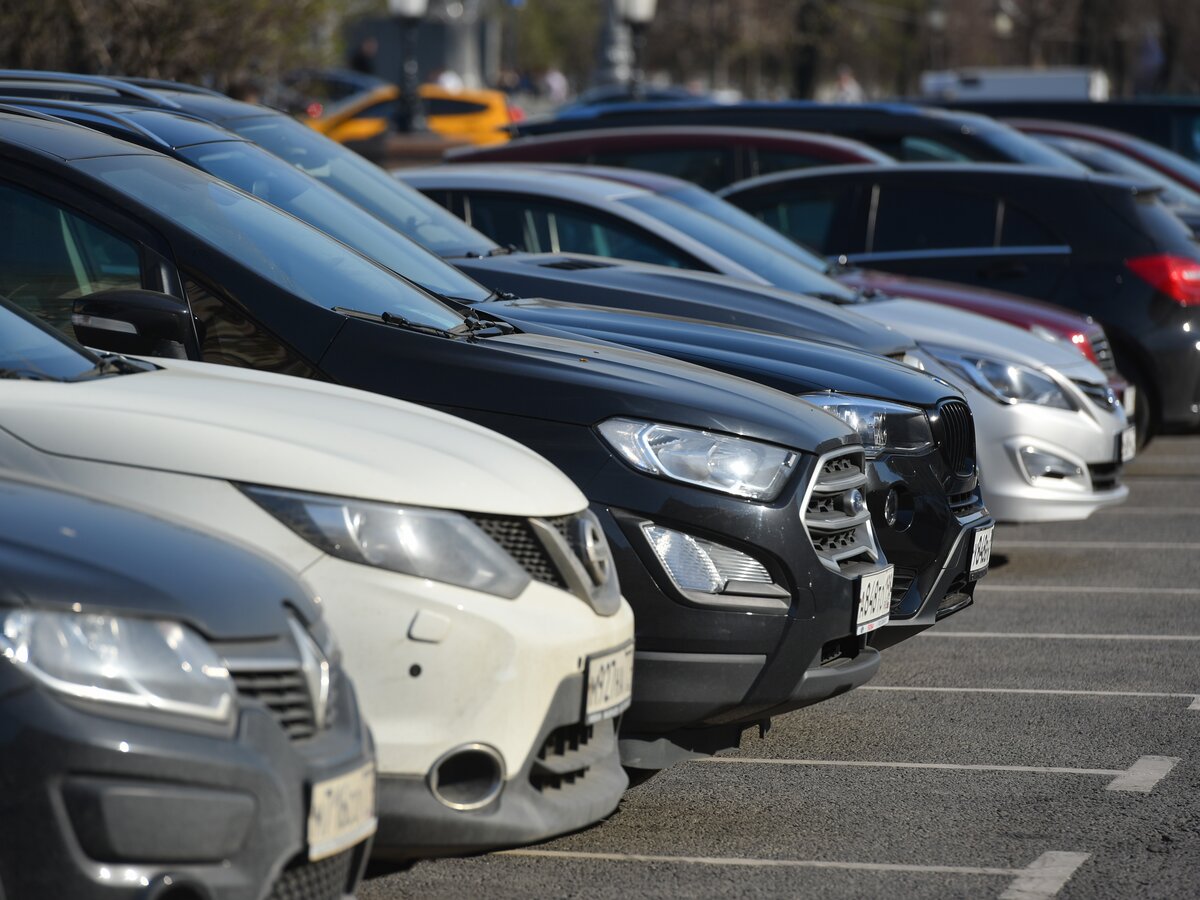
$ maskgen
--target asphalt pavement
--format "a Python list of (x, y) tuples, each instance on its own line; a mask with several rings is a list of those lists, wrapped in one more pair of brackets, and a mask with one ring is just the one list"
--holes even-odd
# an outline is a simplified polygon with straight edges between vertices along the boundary
[(359, 898), (712, 897), (931, 898), (1200, 898), (1200, 437), (1159, 438), (1127, 471), (1130, 500), (1081, 523), (999, 527), (991, 571), (979, 586), (975, 605), (886, 654), (880, 673), (865, 689), (779, 719), (765, 738), (751, 737), (737, 753), (674, 767), (628, 793), (617, 813), (595, 828), (527, 849), (472, 858), (421, 862), (408, 871), (369, 880)]

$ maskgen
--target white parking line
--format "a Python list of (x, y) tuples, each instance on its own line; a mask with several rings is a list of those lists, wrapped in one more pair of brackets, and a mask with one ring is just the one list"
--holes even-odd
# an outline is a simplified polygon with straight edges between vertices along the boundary
[(1185, 699), (1190, 701), (1189, 710), (1200, 711), (1200, 693), (1181, 693), (1056, 689), (963, 687), (939, 687), (880, 685), (867, 684), (859, 688), (860, 691), (874, 691), (952, 693), (1014, 694), (1064, 696), (1125, 697), (1159, 699)]
[(990, 764), (966, 764), (911, 762), (738, 757), (708, 757), (696, 761), (708, 764), (737, 764), (848, 768), (878, 768), (981, 772), (1008, 772), (1042, 774), (1090, 775), (1110, 777), (1112, 781), (1106, 786), (1107, 790), (1148, 793), (1179, 762), (1179, 758), (1156, 756), (1142, 756), (1125, 770)]
[(1048, 585), (995, 584), (984, 581), (977, 585), (976, 591), (984, 591), (1018, 593), (1051, 593), (1108, 594), (1122, 594), (1168, 596), (1200, 596), (1200, 588), (1153, 588), (1106, 586)]
[(1186, 509), (1179, 509), (1167, 507), (1143, 507), (1118, 505), (1097, 510), (1098, 513), (1119, 513), (1123, 516), (1132, 514), (1137, 515), (1200, 516), (1200, 510)]
[(739, 857), (715, 857), (528, 849), (498, 851), (492, 855), (533, 858), (615, 862), (633, 862), (757, 868), (800, 868), (972, 876), (1009, 876), (1015, 879), (1001, 897), (1005, 900), (1043, 900), (1054, 897), (1081, 865), (1089, 858), (1090, 854), (1055, 851), (1046, 852), (1024, 868), (977, 867), (781, 859), (763, 859)]
[(1127, 542), (1105, 541), (1061, 541), (1015, 540), (997, 539), (994, 546), (995, 550), (1000, 551), (1007, 549), (1079, 549), (1169, 551), (1200, 551), (1200, 543), (1174, 542)]
[(957, 632), (932, 629), (919, 634), (925, 638), (1033, 639), (1046, 640), (1087, 640), (1110, 641), (1166, 641), (1193, 642), (1200, 641), (1200, 635), (1178, 635), (1079, 633), (1038, 633), (1016, 632)]

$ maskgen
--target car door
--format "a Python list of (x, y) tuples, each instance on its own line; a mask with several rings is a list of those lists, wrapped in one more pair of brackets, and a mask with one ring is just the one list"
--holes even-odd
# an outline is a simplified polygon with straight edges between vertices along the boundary
[(529, 252), (580, 253), (675, 267), (710, 270), (701, 261), (656, 236), (647, 229), (585, 205), (511, 193), (465, 189), (459, 192), (463, 197), (467, 222), (503, 246), (510, 245)]

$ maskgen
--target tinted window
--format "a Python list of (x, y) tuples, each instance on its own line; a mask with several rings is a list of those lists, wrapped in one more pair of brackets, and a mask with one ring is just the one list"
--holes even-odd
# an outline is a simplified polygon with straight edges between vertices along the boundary
[(779, 150), (760, 148), (755, 148), (753, 152), (755, 161), (754, 170), (756, 174), (768, 174), (779, 171), (831, 164), (831, 160), (798, 151)]
[(379, 263), (421, 285), (444, 295), (471, 298), (486, 296), (486, 291), (441, 259), (394, 230), (382, 227), (376, 218), (341, 195), (259, 147), (241, 142), (219, 142), (185, 148), (181, 154), (202, 169), (278, 207), (334, 237)]
[(96, 363), (92, 356), (60, 339), (42, 327), (18, 314), (0, 299), (0, 369), (7, 369), (36, 374), (49, 378), (68, 378), (78, 375), (91, 368)]
[(673, 176), (695, 183), (711, 190), (724, 186), (733, 180), (732, 150), (717, 147), (632, 151), (597, 151), (589, 157), (595, 164), (652, 171)]
[(354, 152), (290, 118), (274, 115), (231, 121), (226, 127), (325, 184), (391, 227), (442, 257), (485, 255), (497, 245), (462, 221)]
[(815, 187), (808, 189), (793, 189), (776, 199), (765, 192), (752, 198), (752, 202), (762, 205), (750, 210), (764, 223), (798, 243), (823, 254), (838, 253), (842, 248), (832, 246), (833, 226), (840, 207), (847, 195), (846, 189), (831, 186), (827, 187)]
[(423, 101), (426, 114), (431, 116), (440, 115), (465, 115), (486, 112), (489, 108), (484, 104), (462, 100), (443, 98), (429, 98)]
[(1066, 243), (1029, 213), (1017, 206), (1005, 202), (1001, 204), (999, 214), (1001, 218), (1001, 245), (1011, 247), (1054, 246)]
[(871, 248), (872, 252), (978, 247), (990, 247), (994, 245), (997, 204), (995, 198), (987, 194), (922, 187), (917, 188), (884, 186), (880, 190), (876, 212), (874, 238)]
[(971, 157), (965, 153), (933, 138), (921, 136), (904, 136), (899, 142), (900, 159), (911, 162), (971, 162)]
[(119, 288), (138, 288), (142, 287), (139, 251), (135, 244), (117, 236), (91, 221), (40, 196), (6, 185), (0, 185), (0, 221), (8, 224), (0, 244), (0, 294), (74, 338), (71, 316), (75, 299), (100, 291)]
[(149, 156), (122, 156), (78, 160), (75, 165), (154, 211), (280, 287), (308, 301), (328, 308), (342, 306), (377, 314), (388, 312), (448, 329), (461, 324), (462, 316), (344, 245), (296, 219), (176, 160)]
[(698, 262), (642, 229), (605, 214), (574, 205), (540, 201), (533, 198), (507, 198), (501, 195), (481, 192), (467, 194), (472, 223), (500, 242), (510, 242), (522, 249), (533, 252), (559, 252), (580, 253), (683, 268), (699, 268)]

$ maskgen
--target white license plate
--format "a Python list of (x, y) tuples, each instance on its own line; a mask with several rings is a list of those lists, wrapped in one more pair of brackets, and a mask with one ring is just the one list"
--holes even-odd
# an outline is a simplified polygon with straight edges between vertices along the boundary
[(890, 613), (894, 574), (894, 567), (890, 565), (881, 571), (861, 576), (859, 584), (859, 598), (856, 625), (856, 634), (861, 635), (875, 630), (888, 622)]
[(971, 577), (977, 577), (985, 573), (989, 566), (991, 553), (994, 527), (990, 526), (976, 530), (974, 537), (973, 548), (970, 567), (970, 573)]
[(1133, 419), (1136, 409), (1136, 388), (1132, 385), (1128, 385), (1124, 390), (1122, 400), (1123, 407), (1128, 419)]
[(585, 676), (586, 690), (584, 716), (586, 725), (617, 716), (631, 704), (634, 661), (634, 647), (630, 644), (620, 649), (606, 654), (588, 658)]
[(1122, 463), (1128, 462), (1135, 458), (1137, 447), (1137, 434), (1135, 425), (1131, 425), (1126, 427), (1122, 433), (1120, 449)]
[(336, 854), (364, 840), (375, 832), (377, 825), (375, 814), (376, 787), (374, 764), (369, 764), (345, 775), (318, 783), (313, 786), (307, 828), (308, 851), (309, 861), (316, 861)]

